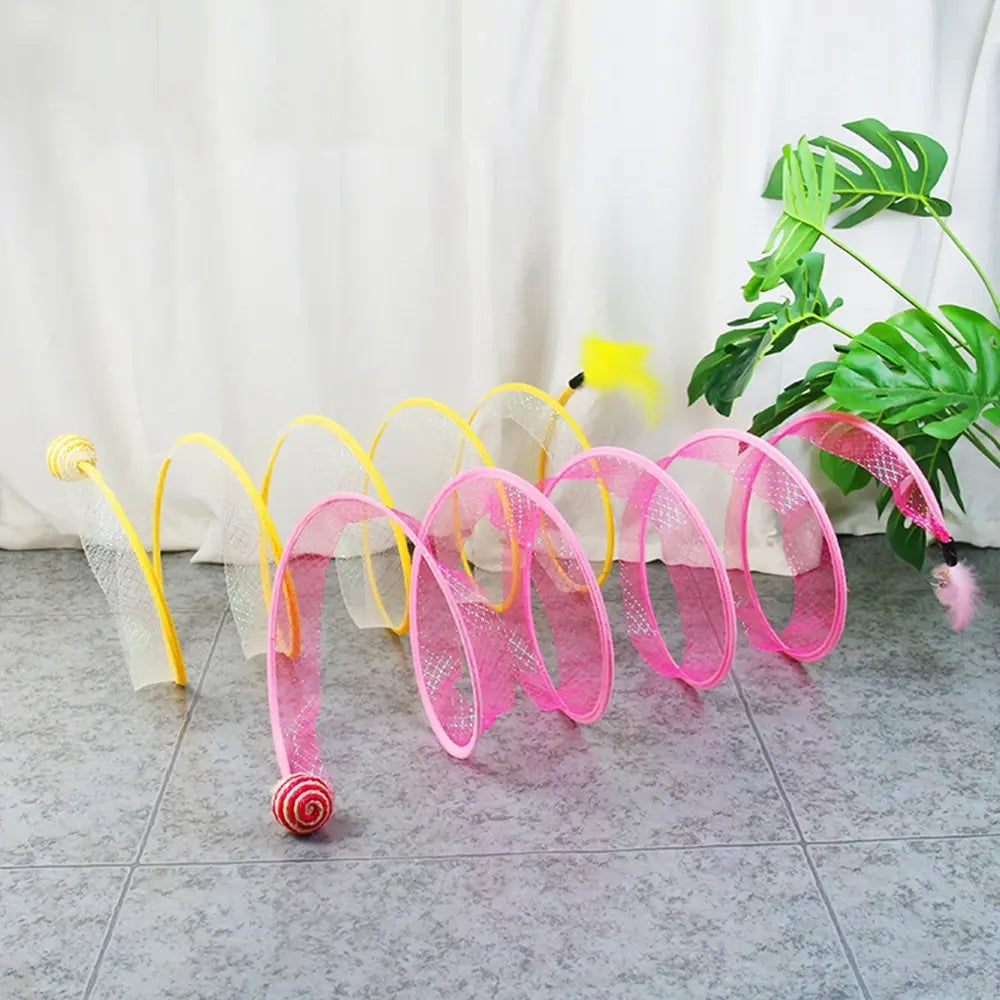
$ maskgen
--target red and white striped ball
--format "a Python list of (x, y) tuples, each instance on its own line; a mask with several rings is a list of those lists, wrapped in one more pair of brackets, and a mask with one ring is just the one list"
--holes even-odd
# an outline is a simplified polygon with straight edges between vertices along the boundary
[(284, 778), (274, 789), (271, 806), (273, 816), (278, 823), (297, 836), (307, 836), (319, 830), (332, 816), (334, 809), (334, 791), (324, 780), (313, 775), (299, 772)]

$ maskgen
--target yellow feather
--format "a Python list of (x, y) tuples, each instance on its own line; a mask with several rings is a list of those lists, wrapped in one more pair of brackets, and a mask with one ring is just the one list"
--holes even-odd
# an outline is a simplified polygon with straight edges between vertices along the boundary
[(664, 395), (661, 383), (648, 370), (648, 361), (652, 350), (649, 346), (637, 343), (621, 343), (603, 340), (589, 335), (583, 340), (581, 348), (581, 365), (586, 386), (601, 392), (623, 392), (637, 401), (641, 406), (648, 422), (652, 426), (659, 422), (664, 402)]

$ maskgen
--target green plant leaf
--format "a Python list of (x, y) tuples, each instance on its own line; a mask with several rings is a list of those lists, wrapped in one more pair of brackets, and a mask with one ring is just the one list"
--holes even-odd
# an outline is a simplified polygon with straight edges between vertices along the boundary
[(941, 309), (968, 345), (974, 367), (950, 342), (946, 331), (927, 315), (912, 309), (870, 326), (863, 333), (853, 338), (830, 384), (829, 393), (838, 405), (884, 425), (915, 422), (924, 435), (949, 441), (961, 435), (987, 409), (1000, 402), (1000, 361), (996, 345), (1000, 337), (1000, 330), (985, 317), (964, 308), (946, 306)]
[[(955, 442), (938, 439), (922, 433), (917, 425), (911, 424), (885, 428), (907, 449), (927, 478), (939, 503), (942, 498), (942, 478), (959, 507), (964, 511), (964, 501), (950, 452)], [(827, 452), (820, 452), (820, 465), (825, 474), (846, 494), (866, 486), (873, 477), (866, 470)], [(883, 514), (885, 507), (893, 497), (890, 488), (882, 487), (876, 498), (876, 506), (879, 517)]]
[(932, 437), (922, 433), (918, 427), (912, 425), (893, 428), (896, 437), (916, 461), (928, 480), (940, 503), (942, 499), (941, 479), (943, 479), (960, 509), (964, 511), (964, 502), (957, 476), (950, 454), (955, 442)]
[(887, 523), (886, 532), (889, 543), (894, 552), (918, 570), (922, 569), (925, 557), (927, 540), (926, 533), (920, 526), (911, 523), (907, 523), (898, 509), (894, 507), (890, 513)]
[(988, 420), (995, 425), (1000, 426), (1000, 406), (994, 406), (984, 411), (983, 416)]
[(879, 492), (876, 499), (876, 510), (879, 517), (881, 517), (887, 505), (892, 501), (893, 495), (892, 491), (889, 487), (883, 486)]
[(968, 429), (975, 420), (977, 415), (972, 408), (968, 407), (961, 412), (940, 420), (924, 425), (924, 430), (931, 436), (944, 440), (952, 440), (958, 437)]
[[(840, 215), (835, 228), (849, 228), (885, 210), (920, 216), (951, 214), (951, 205), (945, 200), (931, 196), (931, 192), (943, 173), (948, 157), (946, 150), (935, 140), (922, 134), (890, 129), (878, 119), (867, 118), (844, 124), (844, 128), (861, 138), (889, 161), (887, 166), (877, 163), (860, 150), (837, 140), (822, 136), (809, 140), (810, 145), (836, 157), (836, 173), (830, 215)], [(763, 193), (767, 198), (782, 198), (784, 189), (784, 172), (780, 160), (774, 167)]]
[(982, 314), (968, 308), (954, 305), (942, 305), (940, 311), (962, 336), (970, 348), (976, 360), (977, 372), (976, 387), (981, 394), (988, 397), (1000, 397), (1000, 328)]
[(945, 480), (951, 494), (960, 510), (965, 514), (965, 505), (957, 475), (952, 461), (947, 443), (937, 439), (937, 443), (944, 446), (936, 458), (936, 466)]
[(864, 468), (848, 460), (827, 451), (820, 451), (819, 458), (820, 467), (827, 477), (846, 495), (865, 487), (872, 479), (872, 475)]
[(816, 154), (803, 136), (795, 150), (789, 145), (784, 146), (782, 160), (782, 188), (783, 210), (765, 246), (765, 257), (749, 262), (753, 276), (743, 288), (746, 301), (755, 301), (761, 293), (776, 287), (803, 256), (812, 249), (821, 234), (832, 204), (836, 167), (833, 155)]
[[(885, 428), (907, 449), (927, 478), (938, 501), (942, 500), (941, 480), (943, 479), (960, 509), (965, 510), (962, 493), (950, 455), (950, 451), (955, 442), (936, 439), (922, 433), (915, 424)], [(912, 554), (911, 563), (915, 560), (918, 547), (918, 532), (905, 527), (902, 517), (895, 511), (886, 527), (895, 551), (905, 558)], [(881, 487), (876, 498), (876, 509), (880, 518), (892, 500), (892, 490), (888, 487)]]
[(780, 302), (766, 302), (758, 304), (747, 317), (730, 321), (728, 330), (719, 337), (712, 352), (702, 359), (693, 371), (688, 387), (689, 405), (702, 397), (721, 414), (729, 416), (734, 402), (745, 390), (757, 365), (764, 356), (779, 353), (791, 343), (800, 330), (825, 318), (841, 305), (840, 298), (828, 303), (820, 287), (825, 257), (819, 253), (806, 253), (794, 268), (782, 277), (793, 297)]
[(810, 367), (804, 378), (790, 384), (778, 396), (775, 403), (759, 412), (754, 416), (749, 432), (758, 436), (764, 436), (787, 421), (793, 415), (808, 406), (826, 397), (827, 389), (837, 367), (837, 362), (820, 362)]

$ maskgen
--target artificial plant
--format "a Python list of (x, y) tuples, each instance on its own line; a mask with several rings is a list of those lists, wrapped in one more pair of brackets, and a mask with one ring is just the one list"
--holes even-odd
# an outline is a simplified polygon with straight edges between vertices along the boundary
[[(783, 209), (760, 259), (750, 261), (751, 276), (743, 288), (745, 300), (757, 303), (747, 317), (733, 320), (692, 374), (688, 388), (689, 405), (701, 397), (727, 417), (763, 358), (783, 351), (805, 327), (822, 324), (839, 334), (832, 359), (814, 364), (753, 419), (751, 431), (762, 436), (805, 407), (820, 405), (864, 416), (891, 433), (913, 454), (940, 499), (943, 484), (963, 510), (962, 492), (951, 457), (952, 446), (962, 437), (1000, 469), (1000, 327), (1000, 299), (982, 267), (947, 225), (952, 205), (932, 193), (947, 163), (947, 151), (930, 136), (893, 130), (871, 117), (843, 126), (886, 160), (878, 164), (865, 150), (821, 135), (785, 147), (771, 174), (762, 196), (781, 200)], [(845, 242), (842, 233), (888, 210), (932, 220), (974, 269), (992, 301), (993, 318), (959, 305), (925, 306)], [(831, 318), (843, 300), (827, 298), (821, 287), (825, 255), (813, 248), (828, 244), (849, 256), (908, 303), (908, 309), (854, 332)], [(885, 529), (894, 551), (920, 569), (927, 545), (924, 531), (907, 523), (893, 506)], [(846, 493), (864, 487), (872, 478), (865, 470), (824, 452), (821, 468)], [(761, 295), (783, 286), (784, 298), (759, 302)], [(884, 487), (875, 500), (881, 515), (891, 494)]]

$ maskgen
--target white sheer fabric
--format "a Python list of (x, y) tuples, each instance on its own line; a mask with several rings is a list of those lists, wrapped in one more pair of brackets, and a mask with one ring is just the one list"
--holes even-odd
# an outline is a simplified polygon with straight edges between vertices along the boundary
[[(50, 437), (68, 430), (92, 437), (108, 475), (130, 513), (148, 509), (158, 457), (179, 433), (201, 429), (224, 440), (258, 480), (280, 427), (302, 412), (326, 412), (367, 440), (390, 405), (412, 394), (435, 396), (465, 412), (496, 382), (517, 378), (557, 390), (575, 370), (578, 339), (587, 331), (652, 342), (672, 396), (667, 421), (658, 432), (641, 432), (612, 407), (573, 402), (597, 441), (615, 440), (657, 457), (719, 417), (685, 401), (686, 377), (729, 319), (740, 314), (746, 258), (758, 255), (776, 210), (757, 196), (781, 142), (868, 115), (937, 137), (953, 154), (941, 192), (955, 201), (954, 227), (993, 274), (1000, 275), (1000, 8), (989, 0), (843, 0), (835, 5), (782, 0), (563, 0), (284, 0), (94, 0), (6, 0), (0, 7), (0, 320), (4, 383), (0, 399), (0, 547), (74, 544), (75, 534), (62, 488), (46, 472), (43, 453)], [(974, 277), (930, 222), (883, 217), (850, 237), (922, 298), (987, 306)], [(165, 542), (218, 556), (212, 511), (190, 476), (172, 491), (166, 511)], [(1000, 507), (994, 469), (962, 450), (969, 515), (955, 520), (958, 537), (1000, 544)], [(847, 300), (841, 322), (859, 326), (896, 308), (892, 293), (832, 251), (826, 285)], [(808, 331), (794, 349), (767, 364), (732, 418), (739, 425), (831, 344), (822, 331)], [(871, 530), (870, 505), (829, 495), (842, 529)], [(706, 511), (722, 507), (714, 487), (685, 482)], [(765, 566), (769, 538), (762, 531), (753, 550)]]

